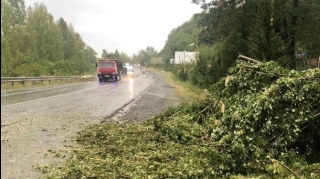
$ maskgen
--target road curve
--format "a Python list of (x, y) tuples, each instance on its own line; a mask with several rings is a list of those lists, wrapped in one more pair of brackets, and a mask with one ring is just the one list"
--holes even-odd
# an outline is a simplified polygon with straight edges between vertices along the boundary
[(122, 80), (118, 82), (91, 82), (80, 84), (33, 90), (29, 90), (13, 93), (2, 93), (1, 98), (1, 178), (37, 178), (41, 175), (37, 172), (30, 172), (33, 165), (47, 163), (53, 160), (47, 157), (48, 151), (64, 149), (67, 144), (72, 145), (71, 139), (76, 133), (84, 127), (93, 124), (100, 123), (104, 118), (131, 101), (136, 98), (152, 84), (153, 80), (152, 76), (147, 74), (143, 74), (136, 67), (135, 71), (137, 75), (135, 78)]

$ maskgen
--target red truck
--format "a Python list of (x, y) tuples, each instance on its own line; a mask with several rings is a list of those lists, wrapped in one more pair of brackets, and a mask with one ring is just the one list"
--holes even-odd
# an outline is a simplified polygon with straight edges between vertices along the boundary
[(126, 68), (123, 67), (122, 62), (123, 61), (107, 59), (109, 60), (99, 60), (96, 65), (97, 69), (99, 82), (105, 81), (112, 80), (118, 81), (122, 79), (122, 77), (126, 75)]

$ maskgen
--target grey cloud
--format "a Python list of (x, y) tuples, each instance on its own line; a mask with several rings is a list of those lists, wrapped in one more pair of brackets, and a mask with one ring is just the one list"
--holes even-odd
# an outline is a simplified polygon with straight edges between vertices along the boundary
[(124, 51), (120, 49), (122, 48), (122, 46), (118, 41), (114, 40), (110, 37), (104, 34), (94, 33), (96, 34), (91, 33), (81, 32), (81, 35), (84, 41), (87, 45), (91, 47), (96, 51), (98, 55), (101, 55), (102, 51), (102, 49), (105, 49), (110, 52), (114, 52), (116, 48), (117, 49), (120, 51)]
[[(61, 17), (65, 19), (68, 23), (76, 24), (81, 22), (82, 21), (81, 16), (89, 13), (92, 14), (98, 14), (103, 12), (104, 11), (103, 7), (96, 3), (90, 2), (91, 1), (79, 0), (66, 0), (62, 1), (52, 0), (40, 0), (37, 2), (41, 3), (42, 1), (47, 8), (49, 13), (54, 14), (54, 16), (56, 20)], [(26, 5), (29, 6), (35, 4), (26, 0)]]

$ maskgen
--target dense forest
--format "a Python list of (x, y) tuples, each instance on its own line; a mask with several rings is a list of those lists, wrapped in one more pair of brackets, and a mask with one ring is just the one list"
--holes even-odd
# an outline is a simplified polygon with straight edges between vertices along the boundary
[[(320, 1), (316, 0), (285, 0), (281, 1), (269, 0), (214, 0), (209, 2), (197, 0), (192, 0), (202, 8), (203, 12), (199, 14), (195, 14), (189, 21), (172, 30), (168, 37), (165, 45), (159, 54), (163, 59), (163, 66), (166, 70), (170, 70), (181, 77), (181, 66), (170, 64), (168, 59), (174, 59), (174, 51), (196, 51), (200, 52), (198, 61), (193, 64), (186, 64), (187, 70), (186, 75), (192, 84), (202, 87), (207, 87), (216, 82), (222, 77), (226, 75), (228, 69), (234, 65), (238, 55), (244, 55), (264, 62), (271, 61), (275, 61), (285, 68), (301, 70), (309, 68), (317, 67), (318, 57), (320, 53), (320, 37), (319, 33), (320, 25)], [(193, 43), (197, 44), (191, 47), (187, 45)], [(303, 54), (301, 58), (296, 57)]]
[(47, 7), (42, 3), (36, 3), (31, 7), (26, 8), (23, 0), (1, 0), (1, 77), (33, 76), (74, 75), (83, 74), (93, 70), (96, 59), (96, 52), (82, 40), (81, 36), (76, 32), (71, 24), (68, 24), (62, 17), (55, 21), (52, 15), (47, 11)]
[(153, 59), (158, 57), (158, 53), (155, 49), (154, 47), (148, 46), (147, 45), (146, 49), (143, 49), (139, 50), (137, 54), (133, 54), (132, 59), (132, 63), (144, 65), (151, 64), (151, 62)]
[[(1, 0), (1, 77), (39, 76), (52, 76), (81, 75), (87, 73), (91, 73), (95, 71), (95, 65), (97, 58), (97, 53), (89, 46), (85, 43), (79, 33), (76, 32), (71, 23), (67, 23), (62, 17), (55, 21), (52, 15), (48, 11), (44, 3), (36, 3), (31, 7), (26, 8), (24, 0)], [(108, 52), (104, 49), (100, 58), (116, 58), (128, 62), (130, 61), (130, 57), (126, 53), (117, 51), (113, 52)]]

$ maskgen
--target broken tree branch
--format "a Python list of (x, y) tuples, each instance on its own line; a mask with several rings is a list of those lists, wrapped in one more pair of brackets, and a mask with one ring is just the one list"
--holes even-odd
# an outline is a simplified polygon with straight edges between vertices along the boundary
[(263, 63), (259, 61), (245, 56), (241, 55), (240, 56), (239, 54), (238, 59), (244, 59), (258, 64), (262, 64)]
[(300, 176), (291, 169), (279, 161), (275, 159), (271, 159), (272, 162), (275, 162), (280, 164), (281, 165), (296, 176), (297, 178), (302, 179), (302, 177)]
[(212, 105), (210, 105), (205, 108), (201, 111), (200, 110), (199, 115), (196, 122), (198, 122), (200, 118), (202, 113), (210, 107), (214, 108), (217, 104), (218, 104), (219, 100), (217, 101)]

